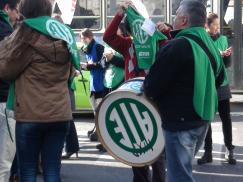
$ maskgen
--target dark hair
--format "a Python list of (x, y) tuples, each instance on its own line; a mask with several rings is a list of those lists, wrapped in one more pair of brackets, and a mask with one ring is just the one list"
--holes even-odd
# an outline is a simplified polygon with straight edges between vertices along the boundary
[(52, 12), (52, 5), (50, 1), (51, 0), (21, 0), (19, 10), (22, 15), (26, 18), (33, 18), (41, 16), (51, 16)]
[(184, 7), (189, 20), (188, 19), (189, 26), (193, 27), (200, 26), (204, 27), (206, 22), (207, 15), (206, 14), (206, 9), (205, 5), (201, 2), (194, 0), (183, 0), (180, 4), (180, 6)]
[(124, 17), (123, 22), (124, 23), (124, 27), (127, 33), (131, 34), (132, 33), (131, 30), (127, 17)]
[(17, 3), (18, 4), (20, 0), (0, 0), (0, 8), (2, 11), (7, 4), (8, 4), (11, 10), (12, 9), (13, 9), (17, 7)]
[(119, 29), (121, 30), (122, 34), (124, 37), (128, 37), (129, 35), (128, 30), (127, 32), (126, 26), (124, 22), (121, 22), (119, 25)]
[(207, 18), (207, 25), (210, 26), (214, 20), (219, 18), (217, 14), (213, 13), (210, 13)]
[(93, 38), (93, 32), (88, 28), (86, 28), (82, 30), (81, 33), (82, 36), (90, 38)]

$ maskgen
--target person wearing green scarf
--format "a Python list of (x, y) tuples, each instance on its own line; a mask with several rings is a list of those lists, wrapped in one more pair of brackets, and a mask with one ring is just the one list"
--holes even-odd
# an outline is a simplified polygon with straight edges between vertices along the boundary
[[(229, 164), (231, 164), (235, 165), (236, 161), (234, 157), (234, 146), (232, 143), (232, 124), (230, 112), (230, 101), (231, 95), (230, 88), (228, 80), (227, 76), (226, 78), (223, 84), (217, 89), (218, 99), (218, 110), (220, 118), (221, 118), (224, 138), (225, 145), (227, 149), (225, 154), (225, 158)], [(226, 36), (220, 34), (219, 31), (219, 19), (217, 14), (212, 13), (208, 16), (207, 21), (207, 26), (208, 32), (222, 56), (225, 67), (229, 67), (230, 65), (230, 56), (232, 52), (232, 48), (228, 46), (228, 41)], [(205, 139), (205, 143), (204, 147), (205, 151), (204, 155), (199, 159), (198, 158), (198, 163), (199, 165), (212, 162), (213, 159), (212, 154), (212, 133), (211, 124), (210, 126)]]
[[(11, 111), (6, 110), (6, 103), (8, 95), (9, 89), (9, 83), (1, 79), (0, 80), (0, 150), (1, 148), (0, 157), (0, 181), (8, 181), (9, 177), (9, 173), (12, 162), (13, 161), (16, 149), (15, 144), (15, 125), (16, 121), (14, 119), (14, 113)], [(9, 36), (13, 31), (13, 26), (19, 17), (18, 12), (16, 8), (19, 2), (19, 0), (0, 0), (0, 45), (2, 40)]]
[(69, 93), (69, 82), (71, 79), (74, 67), (80, 71), (80, 59), (73, 31), (65, 25), (50, 17), (52, 12), (52, 3), (48, 0), (22, 0), (18, 9), (25, 19), (15, 31), (7, 38), (0, 42), (0, 78), (7, 81), (11, 81), (13, 85), (10, 100), (14, 107), (16, 123), (16, 141), (20, 181), (36, 181), (37, 167), (40, 152), (41, 154), (45, 181), (60, 181), (61, 156), (65, 138), (69, 128), (69, 124), (72, 119), (71, 103)]
[(184, 181), (191, 182), (195, 181), (192, 174), (192, 161), (204, 140), (210, 121), (214, 119), (217, 108), (217, 92), (216, 88), (223, 83), (225, 76), (225, 71), (219, 51), (206, 31), (204, 27), (206, 20), (206, 8), (201, 2), (193, 0), (183, 0), (177, 10), (173, 28), (174, 39), (168, 42), (160, 51), (154, 64), (151, 68), (149, 74), (145, 77), (144, 88), (145, 94), (156, 102), (161, 113), (162, 123), (165, 139), (165, 146), (167, 166), (167, 180), (171, 182), (179, 182)]

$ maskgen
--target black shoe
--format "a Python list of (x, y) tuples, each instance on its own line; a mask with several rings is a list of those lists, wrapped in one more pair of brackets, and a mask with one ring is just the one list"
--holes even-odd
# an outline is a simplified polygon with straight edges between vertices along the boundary
[(17, 174), (12, 174), (9, 179), (9, 182), (19, 182), (19, 179)]
[(198, 165), (206, 164), (207, 163), (211, 163), (212, 161), (212, 152), (205, 152), (203, 156), (199, 159), (197, 161)]
[(88, 137), (90, 137), (90, 135), (94, 133), (96, 129), (96, 127), (92, 128), (94, 129), (88, 131), (87, 134)]
[(62, 159), (66, 160), (64, 159), (68, 159), (75, 153), (76, 154), (76, 158), (78, 158), (78, 152), (70, 152), (66, 153), (66, 154), (62, 156)]
[(233, 149), (227, 150), (229, 149), (226, 149), (225, 158), (228, 162), (228, 163), (232, 165), (236, 165), (237, 162), (235, 158), (234, 159), (234, 154)]
[(91, 134), (89, 138), (90, 138), (90, 141), (98, 141), (98, 137), (96, 132), (95, 132)]
[(98, 144), (97, 146), (96, 144), (96, 148), (101, 152), (106, 152), (106, 150), (103, 146), (102, 144)]

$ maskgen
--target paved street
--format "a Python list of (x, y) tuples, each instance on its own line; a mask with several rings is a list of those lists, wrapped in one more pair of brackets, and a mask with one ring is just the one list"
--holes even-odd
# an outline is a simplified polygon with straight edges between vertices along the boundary
[[(87, 137), (87, 131), (91, 129), (94, 125), (92, 117), (83, 116), (75, 119), (79, 138), (80, 145), (79, 158), (75, 158), (75, 154), (70, 160), (62, 161), (62, 170), (61, 174), (64, 182), (132, 182), (132, 172), (130, 167), (118, 162), (107, 153), (99, 153), (95, 147), (96, 143), (91, 143)], [(243, 105), (241, 106), (233, 107), (232, 117), (233, 121), (233, 125), (234, 143), (236, 146), (235, 154), (238, 162), (236, 166), (232, 166), (224, 162), (224, 153), (225, 149), (223, 145), (223, 138), (220, 119), (217, 117), (215, 122), (212, 123), (213, 133), (213, 139), (214, 145), (213, 154), (214, 160), (212, 164), (200, 166), (196, 165), (196, 159), (194, 162), (194, 175), (197, 182), (243, 182), (243, 131), (243, 111)], [(200, 151), (196, 158), (199, 158), (202, 154), (203, 150)]]

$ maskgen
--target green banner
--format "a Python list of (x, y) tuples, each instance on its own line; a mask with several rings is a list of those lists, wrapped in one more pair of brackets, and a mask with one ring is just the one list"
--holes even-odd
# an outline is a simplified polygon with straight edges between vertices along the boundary
[(158, 41), (167, 39), (165, 35), (158, 31), (155, 31), (153, 35), (151, 36), (143, 30), (141, 28), (145, 20), (145, 18), (136, 12), (132, 7), (128, 7), (127, 12), (126, 10), (127, 18), (131, 31), (133, 39), (133, 44), (134, 42), (136, 54), (139, 68), (142, 69), (148, 69), (151, 67), (155, 60), (156, 56), (156, 54), (159, 48), (158, 45)]

